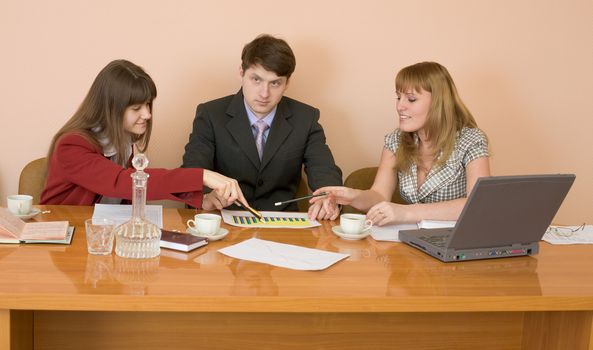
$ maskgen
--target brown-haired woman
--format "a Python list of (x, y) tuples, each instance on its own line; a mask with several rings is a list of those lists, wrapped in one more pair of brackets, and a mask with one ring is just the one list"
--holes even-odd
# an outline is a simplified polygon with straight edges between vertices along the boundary
[[(399, 128), (386, 136), (378, 171), (372, 188), (364, 191), (345, 187), (326, 187), (318, 189), (315, 194), (326, 191), (339, 204), (346, 204), (367, 212), (367, 217), (378, 225), (401, 223), (414, 223), (423, 219), (446, 220), (457, 220), (467, 198), (478, 178), (490, 175), (488, 144), (486, 136), (477, 126), (476, 121), (460, 99), (453, 81), (446, 68), (436, 62), (422, 62), (402, 69), (396, 76), (396, 107), (399, 118)], [(396, 204), (389, 201), (398, 186), (401, 196), (409, 205)], [(319, 201), (315, 197), (311, 202)]]
[[(108, 203), (119, 203), (123, 199), (131, 199), (132, 193), (131, 173), (135, 171), (129, 164), (135, 147), (139, 152), (144, 152), (148, 146), (152, 125), (152, 104), (157, 95), (156, 86), (148, 74), (140, 67), (126, 60), (114, 60), (102, 69), (95, 79), (88, 93), (79, 108), (53, 138), (48, 153), (48, 177), (39, 203), (49, 204), (92, 205), (97, 202)], [(232, 201), (237, 200), (246, 203), (236, 180), (205, 169), (164, 169), (150, 168), (145, 170), (150, 176), (150, 183), (147, 189), (147, 199), (152, 200), (166, 199), (180, 201), (195, 207), (201, 207), (204, 185)]]

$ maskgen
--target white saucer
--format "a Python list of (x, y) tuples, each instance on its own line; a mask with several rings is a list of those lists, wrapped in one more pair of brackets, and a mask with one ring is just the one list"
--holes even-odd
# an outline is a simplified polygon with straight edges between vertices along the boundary
[(36, 208), (34, 208), (27, 214), (13, 214), (17, 217), (23, 220), (28, 220), (34, 217), (40, 213), (41, 213), (41, 210)]
[(216, 241), (221, 239), (228, 235), (229, 231), (230, 230), (221, 227), (216, 235), (205, 235), (200, 233), (194, 229), (192, 228), (187, 228), (187, 233), (200, 237), (204, 237), (208, 238), (208, 241)]
[(337, 225), (339, 226), (334, 226), (333, 225), (332, 230), (335, 234), (341, 238), (348, 240), (360, 240), (365, 238), (371, 234), (371, 229), (370, 227), (363, 231), (359, 234), (348, 234), (343, 232), (341, 226)]

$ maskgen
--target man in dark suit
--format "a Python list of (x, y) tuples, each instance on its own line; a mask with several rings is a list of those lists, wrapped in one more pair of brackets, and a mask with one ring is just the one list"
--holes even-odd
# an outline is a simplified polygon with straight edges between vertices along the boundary
[[(342, 184), (342, 173), (335, 163), (326, 141), (323, 129), (318, 122), (320, 110), (284, 96), (296, 64), (293, 52), (285, 41), (268, 35), (261, 35), (243, 48), (240, 72), (242, 84), (238, 93), (199, 105), (183, 158), (183, 167), (198, 167), (213, 170), (237, 180), (245, 197), (252, 207), (258, 210), (298, 210), (295, 202), (274, 207), (274, 203), (293, 199), (300, 181), (303, 165), (311, 190), (325, 186)], [(213, 191), (204, 197), (203, 209), (219, 209), (229, 206), (237, 208)], [(334, 219), (323, 208), (320, 201), (309, 208), (309, 217), (319, 219)]]

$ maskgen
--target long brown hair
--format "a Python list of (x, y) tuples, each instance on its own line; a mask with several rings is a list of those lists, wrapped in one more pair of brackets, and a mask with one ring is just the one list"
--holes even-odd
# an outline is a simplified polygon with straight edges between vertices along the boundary
[(102, 147), (98, 139), (108, 140), (108, 146), (112, 146), (116, 152), (116, 162), (125, 167), (127, 166), (130, 144), (130, 140), (138, 146), (139, 151), (144, 152), (148, 146), (152, 127), (152, 118), (148, 119), (145, 133), (141, 135), (132, 135), (126, 132), (123, 127), (123, 119), (126, 108), (136, 104), (148, 103), (152, 112), (152, 101), (157, 97), (156, 87), (150, 76), (140, 67), (126, 60), (114, 60), (102, 69), (95, 79), (89, 91), (76, 112), (56, 134), (53, 138), (48, 153), (48, 160), (50, 160), (55, 148), (56, 143), (63, 134), (70, 133), (78, 133), (84, 136), (98, 147)]
[[(431, 103), (424, 128), (434, 147), (436, 160), (435, 166), (442, 166), (450, 156), (454, 148), (458, 132), (464, 127), (477, 128), (477, 123), (472, 115), (460, 98), (454, 83), (449, 73), (445, 67), (435, 62), (422, 62), (403, 68), (397, 75), (395, 80), (396, 92), (405, 93), (411, 90), (418, 92), (423, 90), (431, 93)], [(412, 164), (416, 164), (419, 160), (418, 149), (415, 138), (413, 133), (401, 132), (399, 146), (396, 152), (396, 170), (407, 172)]]

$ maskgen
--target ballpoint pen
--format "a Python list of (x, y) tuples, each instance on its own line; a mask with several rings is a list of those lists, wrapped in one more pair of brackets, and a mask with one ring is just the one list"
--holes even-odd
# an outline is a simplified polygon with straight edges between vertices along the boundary
[(324, 196), (328, 194), (327, 192), (321, 192), (321, 193), (314, 195), (313, 194), (285, 201), (277, 202), (273, 205), (278, 206), (289, 203), (306, 199), (309, 199), (315, 197)]
[(239, 201), (235, 201), (234, 204), (240, 207), (243, 207), (249, 211), (250, 213), (260, 220), (263, 220), (263, 215), (258, 211), (252, 208), (248, 205), (242, 205)]

